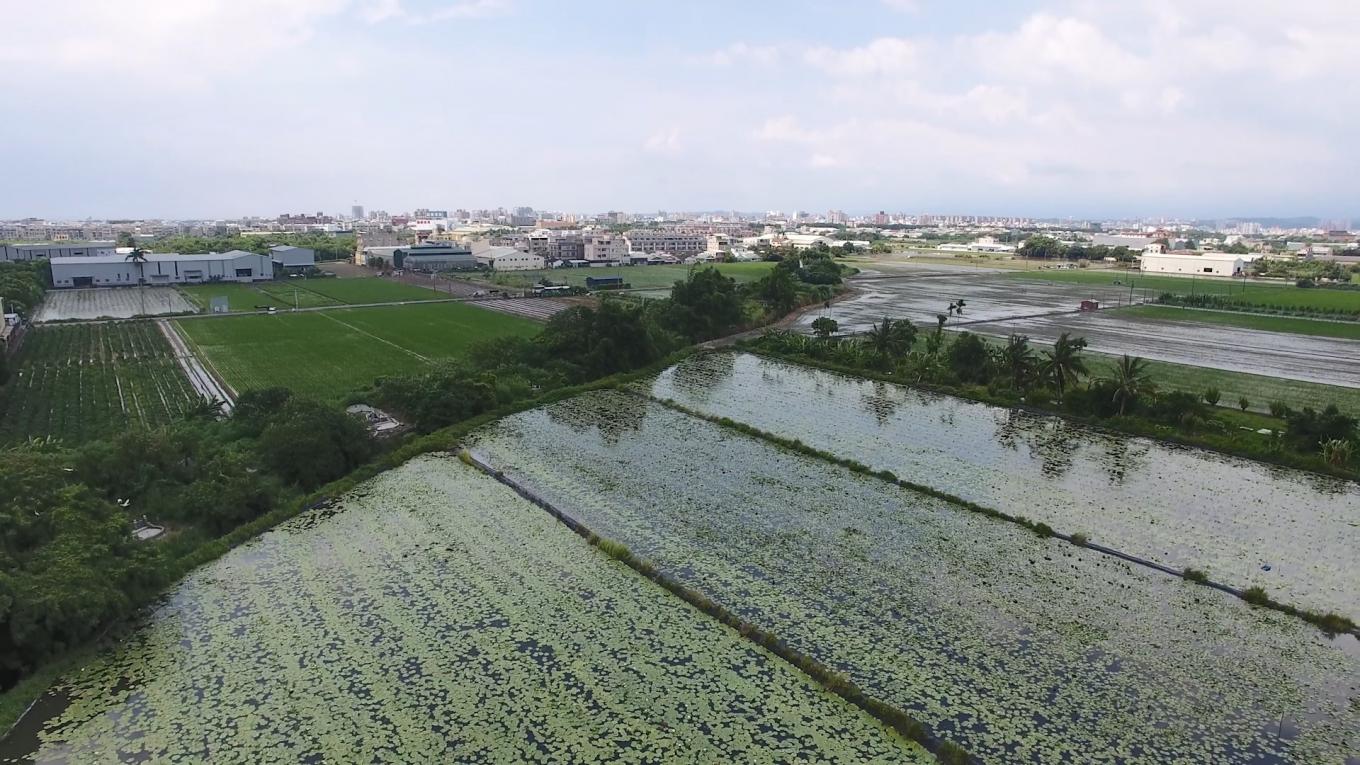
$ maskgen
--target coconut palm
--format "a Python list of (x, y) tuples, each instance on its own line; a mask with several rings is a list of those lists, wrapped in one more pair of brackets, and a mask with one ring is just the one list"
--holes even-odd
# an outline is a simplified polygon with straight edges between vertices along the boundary
[(139, 273), (139, 293), (141, 305), (141, 314), (146, 315), (144, 284), (145, 286), (144, 269), (145, 263), (147, 259), (145, 251), (139, 247), (133, 247), (131, 251), (125, 256), (125, 261), (131, 261), (137, 264)]
[(865, 341), (881, 364), (886, 364), (890, 358), (899, 358), (909, 352), (915, 341), (916, 329), (910, 321), (904, 320), (897, 321), (884, 317), (881, 322), (872, 326), (865, 336)]
[(1124, 354), (1115, 367), (1113, 376), (1110, 381), (1114, 387), (1113, 399), (1119, 406), (1119, 415), (1124, 416), (1128, 404), (1151, 390), (1152, 384), (1148, 373), (1146, 360)]
[(1063, 400), (1067, 386), (1074, 384), (1088, 371), (1084, 361), (1080, 356), (1080, 351), (1086, 347), (1087, 341), (1083, 338), (1071, 339), (1069, 333), (1064, 332), (1060, 336), (1051, 351), (1045, 352), (1042, 367), (1043, 374), (1052, 381), (1057, 389), (1059, 400)]
[(998, 356), (998, 364), (1005, 374), (1011, 379), (1012, 383), (1017, 390), (1023, 390), (1031, 379), (1037, 366), (1037, 360), (1027, 336), (1012, 334), (1009, 338), (1007, 344), (1000, 352)]

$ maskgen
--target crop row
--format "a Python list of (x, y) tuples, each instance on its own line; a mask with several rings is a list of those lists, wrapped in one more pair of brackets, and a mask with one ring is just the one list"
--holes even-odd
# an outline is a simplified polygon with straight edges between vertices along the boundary
[(988, 761), (1126, 763), (1330, 762), (1360, 746), (1360, 710), (1346, 701), (1360, 693), (1360, 659), (1308, 624), (1076, 545), (1039, 536), (939, 499), (793, 452), (626, 394), (602, 391), (510, 417), (473, 435), (468, 448), (600, 534), (823, 664)]
[(31, 438), (53, 437), (72, 444), (111, 435), (132, 426), (157, 426), (175, 419), (198, 400), (156, 326), (148, 322), (38, 327), (30, 334), (10, 383), (0, 390), (0, 443), (15, 443)]

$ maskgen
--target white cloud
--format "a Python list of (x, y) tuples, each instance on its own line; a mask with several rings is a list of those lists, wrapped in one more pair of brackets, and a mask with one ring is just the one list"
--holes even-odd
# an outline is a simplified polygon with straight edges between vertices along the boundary
[(879, 38), (862, 47), (840, 50), (823, 46), (811, 49), (805, 53), (804, 59), (809, 64), (832, 74), (851, 77), (871, 75), (890, 75), (907, 73), (916, 69), (919, 55), (919, 45), (911, 41), (899, 38)]
[(738, 42), (716, 51), (710, 53), (702, 57), (703, 61), (713, 66), (724, 67), (752, 64), (765, 67), (773, 66), (780, 62), (782, 55), (780, 48), (774, 45), (753, 45), (742, 42)]
[(681, 130), (677, 127), (670, 127), (658, 131), (649, 136), (644, 143), (643, 148), (648, 152), (660, 154), (675, 154), (681, 149)]

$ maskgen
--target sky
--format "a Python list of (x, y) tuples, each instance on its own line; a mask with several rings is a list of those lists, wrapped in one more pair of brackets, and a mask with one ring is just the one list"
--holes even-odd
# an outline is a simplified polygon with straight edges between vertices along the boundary
[(524, 206), (562, 211), (839, 210), (1098, 218), (1305, 215), (1359, 218), (1360, 96), (1360, 2), (1349, 0), (596, 0), (0, 0), (0, 216), (222, 218), (290, 212), (347, 212), (352, 203), (389, 211)]

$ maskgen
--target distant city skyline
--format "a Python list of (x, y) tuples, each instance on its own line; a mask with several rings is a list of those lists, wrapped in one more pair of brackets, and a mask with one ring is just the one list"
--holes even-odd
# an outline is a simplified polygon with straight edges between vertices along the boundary
[(0, 218), (236, 218), (282, 211), (412, 210), (422, 205), (498, 207), (503, 199), (553, 210), (843, 210), (857, 216), (879, 210), (1073, 219), (1217, 219), (1308, 216), (1353, 221), (1360, 150), (1351, 136), (1360, 106), (1344, 98), (1360, 56), (1350, 37), (1360, 13), (1351, 0), (1207, 0), (1094, 3), (1087, 0), (878, 0), (727, 3), (697, 0), (679, 8), (612, 0), (566, 3), (526, 0), (238, 0), (234, 3), (57, 1), (11, 8), (0, 56), (0, 97), (12, 107), (0, 122), (6, 182), (0, 185)]

